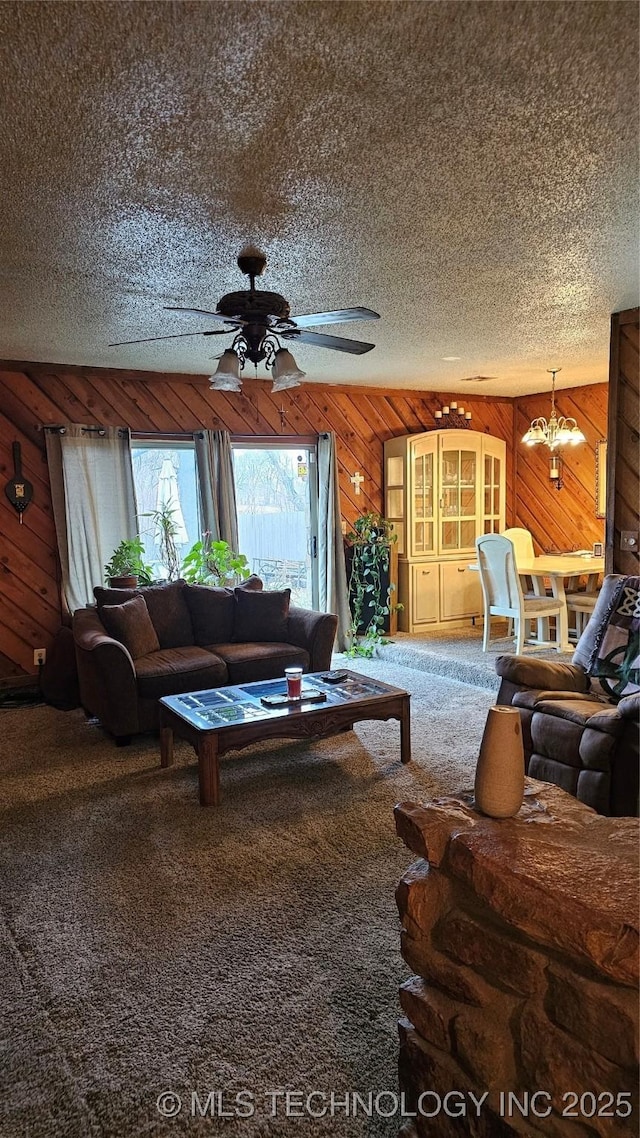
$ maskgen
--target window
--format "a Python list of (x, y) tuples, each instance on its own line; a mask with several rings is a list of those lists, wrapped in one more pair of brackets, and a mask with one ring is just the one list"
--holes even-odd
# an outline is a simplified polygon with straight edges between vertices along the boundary
[(192, 440), (137, 440), (133, 437), (131, 449), (139, 532), (145, 547), (145, 560), (152, 567), (154, 578), (161, 579), (168, 577), (168, 569), (161, 555), (159, 530), (152, 515), (164, 506), (172, 511), (172, 519), (177, 528), (175, 541), (180, 561), (200, 536), (195, 446)]
[(317, 499), (316, 446), (293, 444), (282, 445), (250, 444), (233, 444), (233, 455), (240, 551), (247, 557), (251, 571), (261, 577), (267, 589), (291, 588), (291, 602), (310, 609), (317, 604), (316, 557)]

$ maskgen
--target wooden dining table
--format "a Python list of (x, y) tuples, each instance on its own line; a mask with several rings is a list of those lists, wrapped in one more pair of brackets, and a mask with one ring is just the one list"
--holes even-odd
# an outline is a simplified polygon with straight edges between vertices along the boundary
[[(545, 579), (549, 581), (553, 595), (562, 603), (560, 618), (560, 635), (561, 651), (572, 652), (576, 646), (569, 641), (568, 630), (568, 613), (566, 599), (565, 581), (574, 577), (588, 576), (590, 584), (596, 585), (598, 576), (604, 572), (604, 558), (574, 554), (546, 555), (536, 556), (533, 560), (517, 562), (517, 571), (520, 577), (532, 578), (534, 591), (537, 595), (544, 596), (546, 591)], [(476, 571), (480, 568), (477, 563), (472, 563), (469, 568)]]

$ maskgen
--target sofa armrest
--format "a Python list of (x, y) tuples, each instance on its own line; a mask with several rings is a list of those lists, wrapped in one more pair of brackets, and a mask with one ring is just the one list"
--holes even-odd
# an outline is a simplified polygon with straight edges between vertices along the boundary
[(105, 728), (118, 738), (129, 736), (138, 731), (138, 703), (135, 667), (130, 654), (124, 645), (107, 634), (96, 609), (87, 608), (75, 611), (73, 619), (73, 631), (81, 702), (85, 710), (98, 717)]
[(337, 616), (330, 614), (291, 606), (289, 610), (289, 642), (308, 651), (310, 655), (310, 671), (315, 672), (330, 669), (332, 652), (337, 629)]
[(519, 686), (550, 691), (585, 693), (589, 690), (589, 678), (583, 669), (577, 665), (537, 659), (527, 656), (503, 655), (497, 657), (495, 666), (497, 674), (504, 680)]
[(630, 719), (640, 720), (640, 691), (624, 697), (617, 703), (617, 710), (622, 717)]

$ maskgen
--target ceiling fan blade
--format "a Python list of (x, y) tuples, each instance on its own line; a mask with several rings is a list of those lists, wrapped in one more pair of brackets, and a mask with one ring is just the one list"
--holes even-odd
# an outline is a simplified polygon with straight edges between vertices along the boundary
[(358, 355), (363, 354), (373, 349), (375, 345), (371, 343), (303, 330), (289, 329), (285, 331), (278, 331), (277, 335), (283, 339), (287, 339)]
[(371, 320), (380, 318), (379, 314), (370, 309), (362, 307), (354, 307), (346, 309), (326, 312), (297, 315), (292, 316), (291, 319), (297, 327), (304, 328), (334, 323), (339, 323), (354, 320)]
[(238, 322), (231, 320), (216, 312), (194, 308), (186, 308), (170, 306), (163, 306), (164, 310), (212, 317), (218, 320), (235, 325)]
[(117, 346), (122, 346), (175, 338), (181, 338), (200, 335), (208, 336), (215, 335), (229, 335), (231, 330), (226, 330), (202, 331), (193, 332), (146, 338), (130, 341), (112, 343), (106, 346), (112, 347)]

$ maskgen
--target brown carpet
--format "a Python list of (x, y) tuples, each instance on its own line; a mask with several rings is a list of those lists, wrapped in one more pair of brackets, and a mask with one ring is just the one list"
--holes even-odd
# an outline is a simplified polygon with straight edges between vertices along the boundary
[[(487, 710), (494, 694), (377, 660), (358, 668), (412, 691), (413, 764), (400, 767), (398, 724), (362, 724), (355, 731), (316, 743), (274, 743), (229, 756), (222, 762), (222, 807), (206, 811), (199, 809), (193, 751), (178, 743), (176, 767), (161, 772), (153, 737), (119, 750), (79, 712), (62, 713), (47, 707), (0, 712), (3, 745), (2, 892), (1, 962), (3, 1105), (2, 1138), (131, 1138), (144, 1135), (321, 1136), (396, 1135), (401, 1117), (382, 1118), (392, 1099), (379, 1100), (380, 1112), (347, 1117), (338, 1102), (331, 1116), (329, 1093), (397, 1091), (397, 989), (407, 970), (399, 954), (399, 925), (394, 900), (395, 885), (412, 858), (395, 836), (391, 807), (397, 799), (429, 797), (469, 783)], [(191, 1116), (191, 1090), (204, 1106), (209, 1091), (224, 1091), (224, 1110), (241, 1088), (253, 1095), (255, 1114), (246, 1119)], [(328, 1096), (311, 1100), (314, 1114), (329, 1105), (325, 1118), (287, 1117), (282, 1099), (273, 1118), (267, 1092), (287, 1089)], [(176, 1119), (162, 1120), (155, 1101), (167, 1089), (180, 1095), (184, 1104)]]

